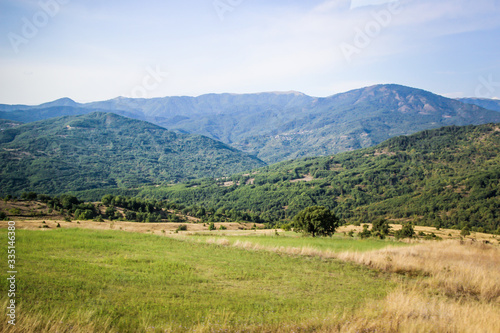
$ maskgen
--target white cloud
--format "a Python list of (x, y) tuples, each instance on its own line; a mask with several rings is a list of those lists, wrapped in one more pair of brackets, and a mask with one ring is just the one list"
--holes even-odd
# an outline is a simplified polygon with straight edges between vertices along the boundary
[(351, 0), (351, 9), (355, 9), (355, 8), (368, 6), (379, 5), (383, 5), (392, 2), (396, 2), (400, 0)]

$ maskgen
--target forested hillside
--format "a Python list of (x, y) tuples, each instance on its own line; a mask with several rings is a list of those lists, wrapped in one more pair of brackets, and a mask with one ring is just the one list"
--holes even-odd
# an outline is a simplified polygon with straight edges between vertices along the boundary
[(251, 173), (236, 175), (229, 179), (193, 181), (170, 187), (145, 188), (137, 194), (142, 197), (166, 200), (183, 204), (186, 212), (196, 216), (212, 215), (222, 219), (246, 219), (258, 217), (264, 221), (276, 223), (283, 220), (289, 220), (303, 208), (314, 205), (327, 206), (343, 219), (353, 222), (369, 222), (376, 217), (410, 220), (417, 224), (461, 228), (467, 226), (481, 230), (496, 231), (500, 226), (500, 124), (491, 124), (482, 126), (450, 127), (425, 131), (413, 135), (393, 138), (375, 147), (336, 155), (329, 157), (309, 158), (281, 163), (259, 169)]
[(22, 124), (21, 122), (15, 121), (10, 120), (0, 119), (0, 131), (2, 131), (6, 129), (10, 129), (11, 128), (16, 127)]
[[(224, 144), (202, 136), (177, 134), (155, 125), (109, 113), (92, 113), (87, 115), (61, 117), (3, 129), (0, 133), (0, 176), (1, 194), (18, 194), (25, 191), (53, 194), (90, 189), (121, 188), (128, 189), (147, 184), (173, 183), (197, 178), (223, 176), (266, 165), (261, 161)], [(1, 127), (6, 127), (8, 123), (19, 124), (12, 122), (4, 122)]]

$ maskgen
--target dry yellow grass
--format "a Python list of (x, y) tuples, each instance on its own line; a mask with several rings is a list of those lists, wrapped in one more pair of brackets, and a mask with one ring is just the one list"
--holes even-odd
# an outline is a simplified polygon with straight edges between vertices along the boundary
[(455, 332), (459, 333), (500, 332), (500, 247), (470, 240), (461, 241), (453, 240), (439, 242), (429, 241), (409, 247), (388, 248), (367, 252), (349, 252), (337, 253), (310, 248), (276, 247), (264, 246), (246, 241), (237, 241), (232, 244), (225, 238), (210, 238), (205, 242), (225, 246), (232, 246), (249, 250), (262, 250), (296, 255), (317, 256), (325, 258), (335, 258), (368, 266), (374, 269), (411, 276), (411, 279), (399, 279), (400, 288), (388, 295), (384, 301), (370, 304), (353, 314), (347, 314), (340, 318), (328, 318), (318, 325), (318, 321), (298, 324), (295, 328), (288, 327), (284, 330), (276, 328), (269, 332), (283, 332), (314, 327), (314, 332)]
[[(37, 314), (24, 311), (24, 307), (20, 306), (16, 310), (16, 325), (11, 325), (5, 320), (0, 321), (0, 332), (19, 333), (51, 333), (55, 332), (60, 333), (102, 333), (106, 332), (113, 333), (118, 331), (103, 328), (109, 327), (110, 318), (97, 322), (93, 318), (94, 314), (91, 310), (79, 312), (72, 320), (67, 320), (62, 310), (53, 312), (48, 319), (37, 313)], [(4, 302), (1, 307), (5, 309), (7, 306), (7, 302)]]
[(459, 298), (466, 297), (484, 301), (500, 303), (500, 249), (496, 246), (487, 245), (483, 243), (469, 241), (450, 241), (428, 242), (410, 247), (394, 248), (387, 248), (380, 250), (362, 253), (348, 252), (339, 254), (338, 259), (355, 262), (375, 268), (391, 272), (401, 273), (406, 272), (414, 274), (422, 274), (430, 276), (423, 283), (430, 287), (444, 291), (447, 296)]
[(410, 289), (401, 288), (387, 296), (383, 302), (368, 304), (364, 310), (359, 311), (353, 315), (344, 317), (337, 326), (321, 328), (321, 332), (387, 332), (438, 333), (442, 332), (465, 333), (490, 333), (499, 332), (500, 325), (499, 306), (489, 303), (480, 303), (461, 300), (456, 300), (423, 295), (421, 288)]
[[(433, 233), (437, 236), (445, 240), (450, 239), (458, 239), (463, 238), (460, 234), (461, 230), (447, 229), (442, 229), (438, 230), (434, 227), (418, 226), (414, 226), (415, 233), (423, 232), (427, 234)], [(486, 240), (494, 243), (498, 243), (499, 236), (494, 235), (485, 233), (475, 232), (471, 232), (470, 236), (464, 237), (467, 239), (474, 239), (482, 241)], [(347, 233), (352, 230), (356, 233), (362, 232), (363, 228), (362, 226), (345, 225), (337, 229), (336, 233)], [(396, 231), (402, 229), (402, 224), (390, 224), (392, 231)], [(410, 221), (405, 220), (401, 220), (400, 223), (405, 223)], [(371, 224), (367, 224), (368, 225), (371, 229)]]
[[(175, 223), (144, 223), (120, 221), (107, 221), (103, 222), (87, 221), (76, 221), (68, 222), (60, 219), (52, 220), (33, 219), (31, 220), (16, 220), (16, 229), (38, 230), (47, 228), (50, 229), (55, 229), (59, 223), (61, 228), (79, 228), (99, 230), (121, 230), (130, 232), (149, 233), (160, 235), (166, 233), (172, 233), (181, 225), (187, 226), (188, 232), (181, 232), (183, 234), (208, 232), (208, 224), (183, 222)], [(254, 223), (240, 223), (233, 222), (229, 223), (215, 223), (216, 229), (223, 225), (227, 228), (226, 232), (239, 231), (247, 230), (255, 233), (252, 229)], [(0, 221), (0, 228), (8, 228), (8, 222), (6, 221)], [(274, 230), (259, 230), (256, 232), (274, 233)], [(265, 226), (261, 224), (257, 224), (257, 228), (261, 229)], [(219, 233), (219, 230), (215, 231), (211, 231), (211, 233)]]

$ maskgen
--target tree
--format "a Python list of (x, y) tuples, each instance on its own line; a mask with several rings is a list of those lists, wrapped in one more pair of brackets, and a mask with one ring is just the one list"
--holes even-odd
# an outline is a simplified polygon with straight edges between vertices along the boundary
[(316, 235), (325, 236), (329, 236), (333, 235), (336, 229), (339, 225), (339, 221), (337, 217), (328, 209), (324, 207), (320, 206), (311, 206), (313, 207), (308, 207), (301, 211), (295, 216), (293, 221), (295, 230), (297, 231), (301, 231), (307, 234), (311, 234), (314, 238)]
[(21, 195), (21, 199), (27, 200), (28, 201), (32, 201), (37, 199), (37, 193), (33, 192), (23, 192)]
[(372, 232), (373, 236), (376, 236), (382, 239), (389, 234), (390, 226), (387, 220), (383, 218), (379, 218), (373, 222), (372, 225)]
[(465, 226), (461, 231), (461, 236), (469, 236), (470, 234), (470, 230), (468, 226)]
[(362, 239), (369, 238), (371, 236), (371, 232), (368, 228), (368, 225), (366, 224), (364, 225), (363, 226), (363, 231), (358, 234), (358, 236)]

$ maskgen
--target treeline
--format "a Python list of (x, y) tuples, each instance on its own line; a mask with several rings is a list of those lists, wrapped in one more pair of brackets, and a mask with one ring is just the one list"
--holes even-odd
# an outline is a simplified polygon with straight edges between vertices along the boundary
[[(22, 192), (20, 199), (28, 201), (37, 201), (46, 203), (49, 208), (49, 213), (56, 211), (65, 216), (69, 221), (71, 218), (83, 220), (89, 220), (94, 219), (99, 220), (103, 218), (95, 204), (82, 202), (76, 197), (72, 195), (64, 195), (52, 197), (52, 196), (44, 194), (38, 194), (34, 192)], [(4, 199), (11, 200), (15, 198), (10, 195)]]
[[(93, 203), (82, 201), (75, 196), (68, 194), (52, 197), (45, 194), (38, 194), (35, 192), (23, 192), (20, 197), (21, 200), (30, 201), (37, 201), (46, 203), (49, 209), (49, 213), (57, 212), (66, 217), (67, 220), (90, 220), (103, 221), (104, 219), (137, 222), (181, 222), (186, 220), (186, 217), (193, 217), (192, 222), (208, 223), (215, 222), (248, 222), (261, 223), (265, 222), (260, 216), (252, 213), (236, 211), (235, 209), (229, 210), (224, 208), (206, 207), (198, 205), (194, 205), (186, 206), (180, 203), (165, 201), (147, 200), (135, 197), (108, 194), (103, 196), (99, 202)], [(8, 195), (3, 200), (18, 200), (14, 196)]]
[[(173, 212), (171, 213), (163, 208), (170, 208), (170, 206), (156, 201), (149, 201), (121, 196), (117, 196), (107, 195), (103, 197), (101, 202), (94, 203), (81, 201), (76, 196), (68, 194), (53, 197), (45, 194), (38, 194), (34, 192), (23, 192), (20, 197), (21, 200), (30, 201), (36, 201), (45, 203), (49, 209), (48, 214), (56, 212), (64, 216), (68, 220), (94, 220), (102, 222), (104, 219), (129, 221), (136, 222), (159, 222), (163, 220), (174, 222), (184, 221), (184, 220)], [(17, 198), (11, 195), (7, 195), (3, 200), (17, 200)]]

